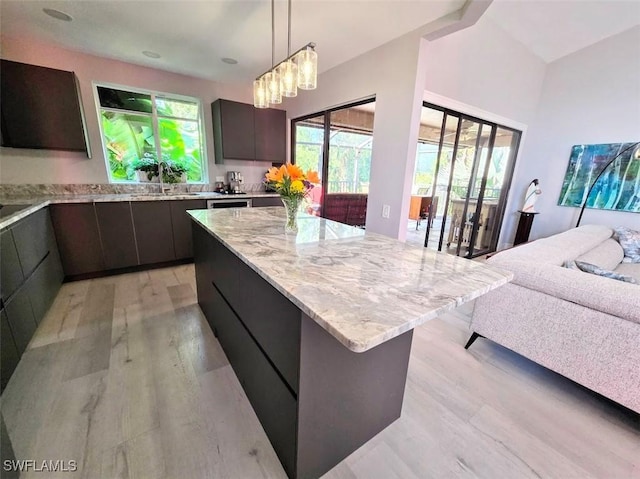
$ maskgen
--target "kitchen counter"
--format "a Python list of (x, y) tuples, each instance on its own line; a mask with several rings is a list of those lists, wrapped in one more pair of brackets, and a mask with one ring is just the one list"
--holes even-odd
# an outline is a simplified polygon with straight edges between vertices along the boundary
[(299, 217), (299, 232), (294, 238), (284, 234), (284, 210), (276, 208), (249, 209), (236, 210), (209, 210), (188, 212), (196, 221), (252, 269), (346, 347), (355, 352), (366, 351), (454, 308), (510, 281), (513, 274), (480, 263), (406, 244), (384, 236), (313, 216)]
[(7, 227), (50, 204), (77, 203), (91, 203), (137, 201), (159, 201), (232, 198), (246, 198), (279, 197), (278, 193), (262, 192), (250, 192), (243, 194), (225, 194), (214, 192), (201, 192), (187, 193), (183, 192), (169, 193), (131, 193), (109, 194), (74, 194), (52, 195), (22, 197), (18, 196), (0, 199), (0, 204), (6, 205), (29, 204), (28, 208), (17, 211), (4, 217), (0, 217), (0, 230)]
[(410, 245), (353, 227), (309, 215), (300, 215), (297, 235), (284, 235), (284, 209), (269, 207), (187, 211), (191, 215), (198, 302), (230, 363), (289, 477), (299, 479), (320, 477), (401, 415), (414, 327), (511, 280), (512, 274), (472, 261)]

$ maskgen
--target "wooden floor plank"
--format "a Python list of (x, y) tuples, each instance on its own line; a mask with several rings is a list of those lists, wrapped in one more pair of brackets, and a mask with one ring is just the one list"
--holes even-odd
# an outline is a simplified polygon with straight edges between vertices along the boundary
[[(17, 459), (78, 459), (80, 470), (59, 477), (108, 478), (209, 478), (223, 479), (286, 478), (284, 472), (229, 363), (196, 303), (193, 264), (65, 284), (38, 330), (2, 396), (0, 406)], [(480, 339), (467, 351), (463, 347), (469, 335), (469, 316), (474, 305), (465, 305), (415, 329), (402, 416), (326, 474), (327, 479), (562, 477), (640, 479), (640, 416), (486, 339)], [(45, 477), (31, 473), (22, 477)]]

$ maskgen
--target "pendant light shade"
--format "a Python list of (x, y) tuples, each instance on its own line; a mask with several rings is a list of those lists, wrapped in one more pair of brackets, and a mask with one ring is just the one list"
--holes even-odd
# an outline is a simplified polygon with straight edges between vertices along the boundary
[(282, 103), (282, 97), (280, 87), (280, 75), (278, 69), (274, 69), (264, 75), (266, 85), (268, 103), (272, 104), (278, 104)]
[(298, 71), (298, 88), (305, 90), (314, 90), (317, 86), (317, 53), (309, 46), (298, 53), (297, 57)]
[(281, 64), (279, 68), (281, 79), (281, 94), (285, 97), (293, 97), (297, 96), (297, 87), (298, 67), (293, 60), (287, 60)]
[(254, 107), (259, 108), (268, 108), (269, 105), (267, 95), (266, 85), (264, 77), (260, 77), (260, 78), (254, 81), (253, 88)]

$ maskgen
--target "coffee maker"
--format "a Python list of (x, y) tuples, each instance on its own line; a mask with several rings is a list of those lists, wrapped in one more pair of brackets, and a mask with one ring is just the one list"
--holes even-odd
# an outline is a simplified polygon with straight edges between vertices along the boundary
[(229, 187), (229, 193), (234, 194), (239, 194), (243, 193), (240, 186), (243, 182), (243, 178), (242, 174), (238, 171), (230, 171), (227, 172)]

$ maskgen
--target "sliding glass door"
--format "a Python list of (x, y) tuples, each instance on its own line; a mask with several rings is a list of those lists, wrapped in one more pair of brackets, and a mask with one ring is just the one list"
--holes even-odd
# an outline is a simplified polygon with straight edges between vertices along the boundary
[(364, 227), (366, 220), (366, 209), (367, 205), (373, 136), (373, 123), (375, 107), (375, 100), (368, 100), (293, 120), (292, 125), (292, 140), (293, 162), (305, 169), (311, 168), (318, 171), (322, 181), (321, 187), (312, 190), (310, 212), (323, 217), (355, 226)]
[[(430, 208), (421, 212), (421, 219), (426, 219), (424, 246), (470, 258), (495, 251), (512, 174), (520, 136), (520, 132), (497, 124), (433, 105), (424, 103), (417, 160), (411, 203), (419, 201)], [(420, 162), (420, 156), (426, 151), (431, 151), (432, 162)]]

